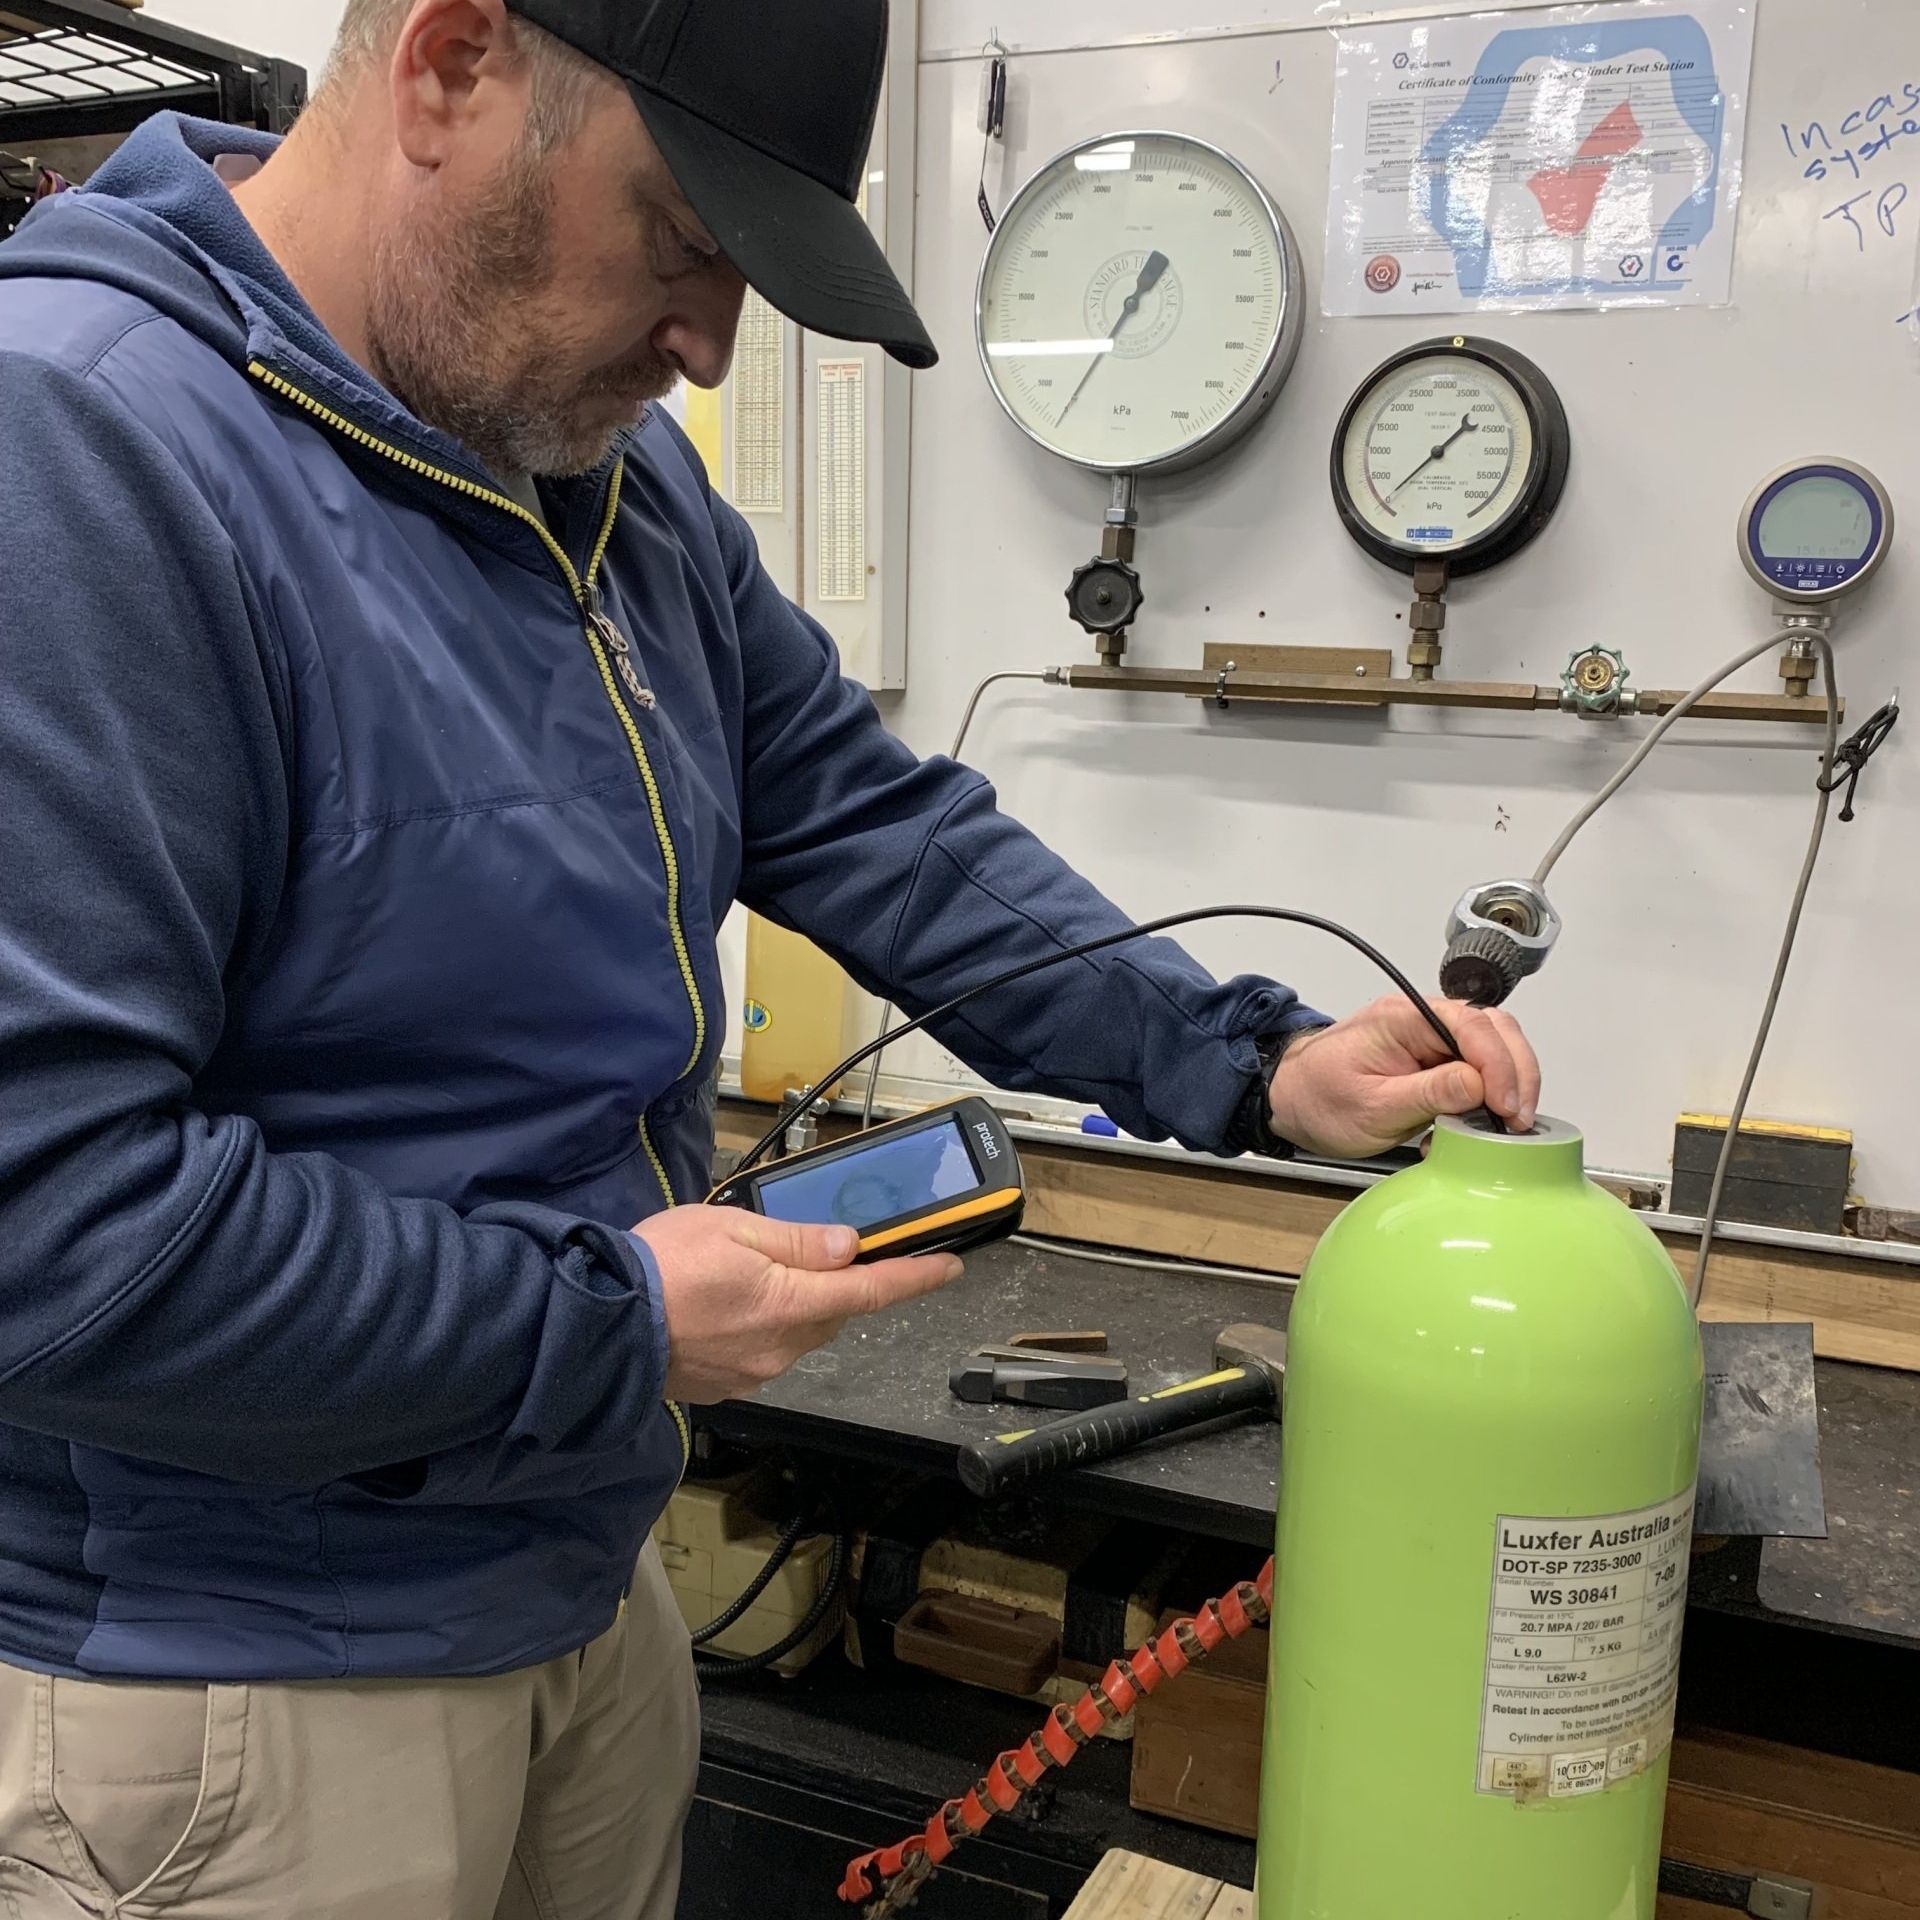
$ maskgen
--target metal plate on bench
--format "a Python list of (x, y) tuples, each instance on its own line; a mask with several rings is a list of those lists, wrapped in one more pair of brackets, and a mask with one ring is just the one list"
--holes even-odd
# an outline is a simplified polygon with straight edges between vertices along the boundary
[(1696, 1535), (1723, 1537), (1824, 1538), (1827, 1526), (1821, 1474), (1812, 1328), (1809, 1324), (1708, 1323), (1701, 1326), (1706, 1378), (1701, 1464), (1694, 1524)]

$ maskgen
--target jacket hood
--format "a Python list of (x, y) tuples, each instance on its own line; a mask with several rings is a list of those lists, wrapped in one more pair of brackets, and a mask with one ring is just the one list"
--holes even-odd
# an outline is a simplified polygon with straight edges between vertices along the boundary
[(337, 345), (246, 218), (211, 163), (225, 153), (268, 159), (280, 145), (280, 137), (167, 112), (142, 124), (83, 188), (55, 195), (36, 208), (0, 250), (0, 277), (69, 277), (105, 284), (134, 295), (186, 328), (237, 365), (261, 364), (345, 413), (351, 420), (444, 466), (480, 477), (484, 472), (469, 449), (419, 419)]

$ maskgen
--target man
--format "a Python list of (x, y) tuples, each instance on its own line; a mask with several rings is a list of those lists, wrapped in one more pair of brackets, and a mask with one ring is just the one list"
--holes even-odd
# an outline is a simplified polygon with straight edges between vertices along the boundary
[[(746, 280), (804, 324), (932, 364), (933, 348), (852, 206), (880, 83), (885, 0), (765, 8), (730, 0), (351, 0), (330, 83), (286, 143), (166, 118), (141, 129), (86, 190), (51, 202), (0, 253), (0, 835), (0, 1906), (17, 1920), (165, 1911), (182, 1919), (668, 1915), (697, 1744), (688, 1646), (645, 1538), (684, 1465), (683, 1402), (750, 1392), (857, 1315), (947, 1283), (948, 1257), (849, 1268), (851, 1234), (682, 1204), (705, 1192), (723, 1003), (714, 930), (736, 897), (815, 936), (871, 988), (923, 1007), (996, 968), (1123, 924), (1117, 912), (1003, 815), (978, 777), (894, 742), (817, 627), (781, 600), (657, 397), (724, 377)], [(1266, 981), (1220, 985), (1163, 942), (1121, 948), (979, 1003), (940, 1036), (992, 1079), (1095, 1098), (1131, 1131), (1217, 1149), (1373, 1151), (1480, 1101), (1528, 1123), (1538, 1072), (1510, 1022), (1450, 1010), (1468, 1064), (1446, 1062), (1413, 1009), (1391, 1000), (1333, 1026)]]

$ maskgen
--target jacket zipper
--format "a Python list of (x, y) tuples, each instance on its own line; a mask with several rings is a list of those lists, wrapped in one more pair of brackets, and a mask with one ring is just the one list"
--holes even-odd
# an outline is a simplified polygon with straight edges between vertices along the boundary
[[(634, 702), (648, 712), (656, 709), (656, 697), (638, 678), (629, 642), (606, 613), (598, 581), (599, 569), (613, 532), (619, 500), (621, 468), (615, 469), (603, 521), (585, 579), (589, 644), (599, 638), (594, 654), (605, 683), (607, 662), (611, 660)], [(680, 870), (638, 731), (609, 683), (608, 696), (629, 737), (635, 756), (646, 772), (649, 795), (656, 806), (656, 821), (666, 866), (669, 900), (669, 923), (683, 977), (695, 1015), (695, 1046), (681, 1077), (693, 1070), (704, 1048), (705, 1028), (704, 1014), (679, 917)], [(679, 1204), (664, 1163), (652, 1139), (645, 1113), (636, 1122), (639, 1138), (668, 1210)], [(690, 1458), (690, 1436), (680, 1410), (668, 1404), (681, 1428), (684, 1449)]]
[[(644, 740), (619, 687), (644, 711), (654, 712), (658, 699), (640, 679), (629, 642), (606, 613), (598, 577), (616, 522), (624, 466), (615, 465), (603, 519), (584, 579), (543, 520), (506, 495), (426, 461), (376, 435), (256, 360), (249, 363), (249, 375), (339, 434), (416, 475), (505, 512), (530, 527), (540, 539), (573, 597), (602, 686), (624, 733), (643, 784), (666, 876), (668, 928), (695, 1025), (692, 1049), (679, 1079), (691, 1074), (705, 1050), (706, 1017), (681, 916), (681, 872), (660, 789)], [(678, 1203), (643, 1113), (637, 1123), (640, 1140), (669, 1209)], [(690, 1458), (691, 1436), (687, 1416), (676, 1403), (666, 1402), (683, 1444), (683, 1467)]]

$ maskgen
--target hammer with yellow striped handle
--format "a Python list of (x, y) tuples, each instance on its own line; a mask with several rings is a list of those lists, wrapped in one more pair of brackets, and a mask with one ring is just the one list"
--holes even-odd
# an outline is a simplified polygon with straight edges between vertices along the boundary
[(982, 1498), (992, 1498), (1049, 1473), (1106, 1460), (1153, 1439), (1239, 1417), (1279, 1418), (1286, 1361), (1286, 1336), (1282, 1330), (1241, 1322), (1222, 1331), (1213, 1345), (1215, 1371), (1135, 1399), (1091, 1408), (1033, 1429), (998, 1435), (961, 1446), (958, 1461), (960, 1477), (969, 1491)]

